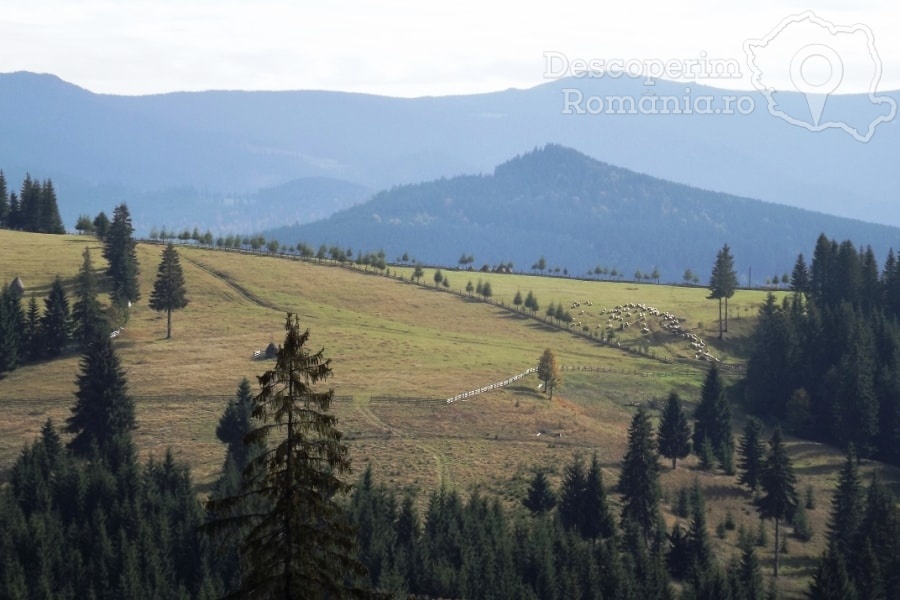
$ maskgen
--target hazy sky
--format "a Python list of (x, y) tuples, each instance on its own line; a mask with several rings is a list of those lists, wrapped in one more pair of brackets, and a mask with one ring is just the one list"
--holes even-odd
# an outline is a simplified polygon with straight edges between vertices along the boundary
[[(848, 2), (820, 2), (809, 6), (764, 0), (738, 3), (715, 1), (686, 4), (669, 2), (489, 2), (484, 0), (424, 1), (278, 1), (242, 2), (214, 0), (33, 0), (0, 2), (0, 72), (23, 70), (52, 73), (95, 92), (129, 94), (212, 89), (329, 89), (403, 96), (438, 95), (529, 87), (546, 81), (547, 53), (573, 61), (684, 61), (703, 57), (740, 60), (743, 79), (718, 82), (718, 87), (750, 87), (743, 42), (765, 36), (785, 18), (808, 9), (831, 23), (846, 26), (860, 23), (871, 28), (883, 66), (879, 90), (900, 89), (900, 10), (896, 0)], [(844, 78), (858, 91), (866, 90), (866, 76), (852, 77), (854, 57), (845, 56)]]

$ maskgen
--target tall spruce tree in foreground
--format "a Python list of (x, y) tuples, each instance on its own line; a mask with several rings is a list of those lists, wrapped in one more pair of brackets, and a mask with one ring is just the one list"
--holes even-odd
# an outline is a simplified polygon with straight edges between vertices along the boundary
[(164, 249), (149, 303), (150, 308), (156, 311), (165, 311), (167, 315), (167, 339), (171, 339), (171, 325), (172, 311), (185, 308), (188, 303), (186, 294), (184, 277), (178, 254), (171, 242)]
[(102, 237), (104, 243), (103, 254), (108, 263), (107, 273), (112, 281), (112, 297), (115, 305), (127, 307), (129, 303), (137, 301), (140, 297), (138, 278), (139, 272), (139, 266), (136, 253), (136, 243), (133, 237), (133, 228), (130, 213), (127, 204), (123, 203), (115, 208), (112, 221)]
[(66, 432), (74, 434), (68, 445), (76, 456), (90, 456), (95, 449), (105, 456), (115, 452), (119, 442), (130, 440), (130, 431), (136, 428), (134, 402), (128, 392), (126, 377), (109, 336), (101, 333), (96, 335), (88, 345), (80, 364), (80, 372), (77, 378), (76, 404), (71, 409), (72, 415), (67, 419)]
[(780, 545), (780, 522), (791, 517), (798, 501), (795, 488), (796, 480), (791, 462), (784, 446), (780, 427), (776, 426), (769, 443), (770, 448), (764, 464), (760, 479), (763, 496), (757, 500), (757, 508), (762, 519), (773, 519), (775, 524), (775, 552), (773, 576), (778, 577)]
[(287, 314), (285, 343), (279, 349), (274, 367), (259, 377), (260, 392), (254, 399), (253, 417), (262, 424), (245, 436), (245, 444), (262, 444), (271, 437), (276, 444), (250, 461), (244, 472), (244, 490), (237, 496), (209, 501), (208, 508), (214, 512), (227, 514), (232, 507), (242, 504), (247, 497), (259, 496), (268, 510), (213, 522), (208, 528), (213, 532), (227, 530), (237, 525), (249, 528), (241, 541), (242, 575), (238, 597), (292, 598), (297, 597), (367, 597), (370, 593), (356, 584), (365, 574), (365, 568), (354, 556), (355, 537), (337, 497), (347, 494), (351, 486), (340, 477), (350, 472), (347, 444), (343, 444), (336, 417), (327, 413), (334, 391), (315, 391), (315, 384), (325, 381), (332, 371), (323, 349), (313, 353), (308, 350), (309, 330), (301, 332), (298, 317)]
[(658, 429), (658, 441), (659, 451), (661, 455), (672, 460), (672, 468), (677, 469), (677, 459), (684, 458), (691, 453), (691, 429), (681, 405), (680, 399), (677, 393), (671, 392), (667, 400)]
[(634, 522), (641, 529), (645, 543), (649, 540), (658, 521), (658, 509), (661, 492), (659, 482), (659, 471), (658, 456), (651, 421), (645, 410), (641, 406), (634, 416), (629, 427), (627, 451), (623, 461), (618, 487), (622, 495), (622, 520)]

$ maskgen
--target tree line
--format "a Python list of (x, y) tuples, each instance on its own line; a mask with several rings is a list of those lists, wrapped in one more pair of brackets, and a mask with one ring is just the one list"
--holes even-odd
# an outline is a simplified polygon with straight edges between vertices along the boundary
[[(103, 255), (107, 262), (105, 277), (98, 276), (90, 250), (86, 247), (82, 254), (82, 264), (73, 281), (71, 302), (61, 277), (57, 274), (44, 301), (42, 312), (34, 293), (23, 307), (23, 291), (14, 281), (0, 288), (0, 377), (22, 365), (33, 361), (54, 359), (75, 346), (83, 349), (98, 334), (107, 335), (127, 323), (130, 305), (140, 298), (138, 261), (128, 205), (122, 204), (117, 207), (103, 237)], [(163, 252), (149, 303), (150, 309), (167, 313), (167, 338), (172, 336), (171, 313), (188, 305), (184, 277), (176, 250), (170, 243)], [(97, 297), (105, 289), (109, 292), (110, 304), (104, 307)]]
[(749, 410), (764, 419), (782, 421), (791, 433), (846, 448), (852, 443), (860, 455), (900, 464), (900, 296), (900, 267), (896, 256), (890, 251), (881, 270), (870, 247), (857, 249), (850, 240), (839, 243), (822, 235), (817, 240), (811, 263), (808, 267), (803, 255), (798, 256), (791, 278), (792, 293), (779, 302), (770, 294), (760, 310), (758, 321), (751, 337), (747, 373), (742, 385)]
[(26, 175), (21, 185), (19, 193), (9, 192), (6, 177), (0, 169), (0, 229), (7, 229), (38, 233), (64, 234), (65, 230), (59, 212), (55, 190), (51, 180), (47, 179), (42, 182), (31, 178), (30, 173)]

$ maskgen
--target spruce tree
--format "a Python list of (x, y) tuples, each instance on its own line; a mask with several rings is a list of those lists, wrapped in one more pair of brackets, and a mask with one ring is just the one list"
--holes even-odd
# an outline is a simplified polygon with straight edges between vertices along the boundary
[(100, 304), (97, 298), (98, 286), (89, 249), (86, 247), (82, 254), (83, 260), (82, 265), (76, 278), (74, 293), (76, 298), (72, 310), (73, 334), (85, 346), (97, 333), (106, 331)]
[(566, 529), (578, 531), (581, 527), (583, 516), (582, 509), (586, 486), (586, 478), (583, 455), (576, 453), (571, 462), (566, 466), (561, 487), (558, 511), (561, 522)]
[(733, 443), (731, 420), (731, 411), (725, 395), (724, 384), (717, 366), (713, 363), (708, 372), (701, 389), (701, 398), (695, 412), (695, 421), (693, 437), (694, 451), (701, 455), (703, 450), (704, 438), (708, 439), (714, 454), (726, 472), (730, 472), (733, 467)]
[(642, 530), (645, 542), (649, 540), (653, 529), (657, 522), (659, 501), (661, 494), (659, 482), (659, 471), (658, 456), (651, 422), (643, 407), (639, 407), (629, 426), (627, 451), (623, 461), (618, 487), (622, 495), (622, 519), (632, 521)]
[(839, 554), (845, 558), (851, 554), (864, 513), (864, 496), (858, 470), (858, 460), (852, 443), (847, 450), (845, 461), (839, 475), (837, 487), (834, 492), (831, 502), (832, 506), (828, 523), (828, 536), (829, 544), (834, 547)]
[(29, 301), (25, 317), (24, 325), (23, 346), (22, 350), (24, 358), (28, 360), (34, 360), (39, 358), (41, 353), (40, 340), (40, 312), (36, 298), (33, 294)]
[[(727, 299), (733, 296), (738, 284), (737, 276), (734, 270), (734, 261), (729, 247), (726, 243), (717, 254), (710, 278), (709, 288), (710, 292), (708, 299), (718, 300), (719, 308), (719, 339), (723, 339), (723, 332), (727, 332)], [(722, 317), (722, 300), (725, 300), (725, 321)]]
[(234, 397), (230, 399), (221, 417), (216, 430), (216, 437), (227, 446), (227, 455), (232, 458), (241, 472), (245, 466), (249, 455), (248, 448), (244, 442), (244, 438), (252, 429), (253, 394), (249, 380), (245, 376), (240, 382)]
[(47, 178), (40, 187), (41, 221), (39, 231), (43, 233), (60, 234), (67, 233), (61, 219), (54, 187), (51, 180)]
[(92, 222), (94, 233), (101, 242), (105, 242), (106, 237), (110, 226), (110, 222), (105, 212), (101, 211)]
[(355, 583), (365, 574), (365, 568), (353, 556), (355, 539), (338, 498), (349, 491), (350, 485), (340, 478), (350, 471), (348, 449), (336, 424), (336, 417), (328, 413), (334, 391), (316, 391), (314, 386), (331, 376), (330, 359), (325, 359), (324, 349), (312, 354), (308, 349), (309, 331), (301, 332), (298, 317), (287, 314), (285, 343), (279, 348), (275, 366), (259, 377), (260, 392), (254, 399), (253, 417), (262, 424), (245, 437), (247, 443), (262, 444), (270, 435), (278, 442), (250, 461), (244, 472), (245, 489), (240, 495), (208, 502), (208, 508), (218, 513), (241, 503), (245, 497), (261, 497), (271, 508), (258, 514), (229, 519), (210, 526), (212, 531), (231, 528), (236, 524), (250, 525), (240, 544), (243, 560), (239, 596), (268, 597), (365, 597), (369, 594)]
[(845, 562), (842, 556), (833, 546), (829, 547), (819, 562), (806, 595), (811, 600), (854, 600), (858, 598), (855, 587), (849, 577)]
[(796, 293), (809, 293), (809, 271), (805, 262), (804, 256), (801, 252), (797, 258), (791, 274), (790, 285), (790, 289)]
[(614, 534), (615, 526), (615, 521), (610, 510), (598, 455), (596, 451), (592, 455), (591, 462), (585, 479), (584, 494), (582, 501), (582, 515), (580, 532), (583, 537), (593, 542), (599, 538), (608, 538)]
[(530, 482), (528, 492), (526, 497), (523, 501), (523, 505), (535, 515), (542, 515), (550, 511), (556, 504), (556, 498), (554, 493), (545, 474), (542, 470), (538, 470)]
[(764, 519), (773, 519), (775, 524), (775, 548), (774, 577), (778, 577), (779, 556), (780, 548), (779, 530), (780, 522), (791, 516), (798, 502), (795, 486), (796, 480), (790, 459), (783, 444), (780, 427), (776, 426), (769, 443), (769, 450), (760, 479), (760, 483), (763, 494), (756, 502), (760, 516)]
[(740, 471), (738, 483), (748, 486), (751, 492), (755, 492), (760, 483), (760, 479), (765, 457), (765, 446), (761, 439), (762, 429), (762, 422), (752, 417), (746, 421), (739, 443), (739, 452), (738, 467)]
[(65, 349), (71, 337), (70, 333), (71, 327), (68, 301), (61, 278), (57, 275), (51, 286), (48, 296), (45, 300), (45, 307), (40, 326), (40, 336), (43, 354), (46, 358), (53, 358), (59, 356)]
[(139, 267), (136, 252), (136, 244), (133, 238), (133, 229), (130, 213), (126, 204), (122, 203), (115, 208), (113, 215), (113, 219), (103, 238), (104, 243), (103, 254), (108, 263), (107, 273), (112, 281), (112, 294), (113, 302), (120, 306), (126, 306), (140, 298), (139, 285), (138, 281)]
[(171, 339), (171, 319), (172, 311), (185, 308), (188, 303), (185, 287), (184, 277), (178, 254), (171, 242), (164, 249), (149, 303), (150, 308), (156, 311), (165, 311), (167, 315), (167, 339)]
[(714, 565), (713, 549), (706, 523), (706, 512), (705, 501), (699, 481), (695, 478), (691, 491), (691, 515), (690, 524), (686, 535), (690, 558), (690, 574), (692, 579), (696, 581)]
[(133, 398), (128, 393), (126, 376), (108, 335), (98, 334), (88, 345), (80, 363), (80, 372), (77, 378), (76, 402), (67, 421), (66, 431), (73, 435), (68, 445), (76, 456), (90, 456), (95, 446), (102, 455), (108, 456), (117, 450), (116, 445), (130, 439), (130, 433), (136, 426)]
[(672, 460), (672, 469), (676, 469), (677, 459), (684, 458), (691, 453), (691, 429), (686, 415), (682, 409), (680, 398), (676, 392), (671, 392), (667, 400), (658, 429), (658, 441), (659, 451), (661, 455)]
[(24, 179), (20, 189), (19, 202), (19, 209), (20, 227), (23, 231), (34, 232), (41, 232), (43, 219), (40, 188), (40, 184), (35, 180), (31, 179), (30, 174), (26, 173), (25, 179)]
[(23, 338), (23, 320), (20, 316), (21, 310), (18, 294), (13, 291), (11, 285), (6, 285), (0, 291), (0, 377), (16, 368), (24, 357)]
[(9, 214), (10, 209), (6, 177), (2, 170), (0, 170), (0, 228), (5, 229), (10, 229)]
[(11, 192), (9, 198), (8, 228), (14, 230), (22, 230), (22, 217), (19, 200), (15, 192)]
[(737, 589), (741, 591), (741, 600), (763, 600), (765, 596), (765, 590), (763, 582), (759, 558), (756, 554), (751, 536), (743, 536), (739, 541), (739, 546), (741, 553), (737, 568), (736, 578), (738, 583)]

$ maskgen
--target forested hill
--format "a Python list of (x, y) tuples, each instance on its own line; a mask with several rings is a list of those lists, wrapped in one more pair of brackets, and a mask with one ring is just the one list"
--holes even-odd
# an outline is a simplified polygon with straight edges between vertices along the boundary
[(705, 279), (717, 251), (725, 242), (731, 246), (742, 286), (751, 270), (754, 285), (789, 271), (797, 254), (810, 252), (809, 243), (824, 231), (830, 237), (851, 238), (872, 247), (879, 257), (900, 241), (900, 229), (843, 218), (677, 184), (600, 162), (567, 147), (548, 145), (499, 165), (491, 175), (462, 176), (395, 188), (378, 194), (373, 199), (318, 222), (269, 232), (281, 242), (348, 246), (364, 251), (384, 249), (390, 258), (409, 252), (418, 260), (430, 264), (455, 264), (461, 253), (474, 255), (476, 267), (512, 262), (516, 270), (526, 271), (543, 256), (549, 269), (559, 267), (578, 277), (599, 266), (614, 269), (629, 280), (637, 269), (646, 272), (658, 267), (664, 281), (679, 281), (688, 267)]

